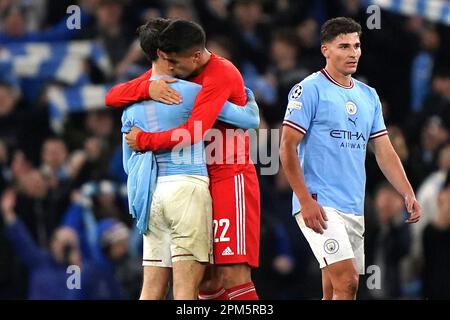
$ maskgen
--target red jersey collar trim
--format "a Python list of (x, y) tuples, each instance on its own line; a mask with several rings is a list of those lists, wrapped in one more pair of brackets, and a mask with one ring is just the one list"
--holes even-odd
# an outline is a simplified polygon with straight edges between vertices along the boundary
[(341, 84), (334, 79), (332, 77), (326, 70), (324, 67), (321, 71), (322, 74), (330, 81), (334, 84), (338, 86), (346, 89), (350, 89), (354, 87), (354, 82), (352, 78), (350, 79), (351, 83), (350, 86), (346, 86)]

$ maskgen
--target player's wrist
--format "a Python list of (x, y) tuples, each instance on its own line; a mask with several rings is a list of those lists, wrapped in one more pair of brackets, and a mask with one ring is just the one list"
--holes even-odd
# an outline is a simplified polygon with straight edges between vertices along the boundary
[(137, 133), (136, 138), (136, 144), (139, 150), (142, 151), (152, 150), (152, 146), (151, 133), (142, 131), (141, 131)]
[(143, 150), (142, 144), (142, 140), (141, 140), (143, 132), (141, 131), (142, 132), (138, 132), (136, 136), (136, 144), (139, 150)]
[(410, 199), (415, 199), (416, 197), (415, 198), (415, 193), (412, 191), (404, 193), (403, 192), (403, 197), (405, 200)]
[(312, 197), (309, 193), (301, 193), (303, 194), (297, 195), (297, 196), (301, 204), (304, 205), (308, 203), (314, 202), (314, 199)]

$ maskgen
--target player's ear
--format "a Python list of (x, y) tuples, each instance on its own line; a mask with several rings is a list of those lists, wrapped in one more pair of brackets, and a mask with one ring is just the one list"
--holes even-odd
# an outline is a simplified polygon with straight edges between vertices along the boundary
[(198, 63), (200, 60), (201, 56), (201, 52), (202, 51), (199, 50), (195, 51), (193, 55), (193, 59), (194, 63)]
[(157, 54), (160, 59), (165, 59), (166, 57), (165, 53), (163, 52), (158, 48), (157, 50)]
[(322, 44), (321, 47), (321, 51), (324, 57), (327, 58), (328, 58), (329, 54), (328, 47), (326, 44)]

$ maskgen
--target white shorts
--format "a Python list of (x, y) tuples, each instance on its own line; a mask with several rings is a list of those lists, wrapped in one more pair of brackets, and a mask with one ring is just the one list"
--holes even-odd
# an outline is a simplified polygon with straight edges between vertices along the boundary
[(201, 176), (182, 175), (158, 177), (156, 188), (153, 195), (149, 223), (149, 231), (143, 238), (143, 266), (172, 267), (172, 262), (184, 260), (193, 260), (201, 262), (212, 262), (212, 202), (209, 190), (209, 178)]
[(356, 271), (360, 274), (365, 274), (364, 237), (364, 216), (357, 216), (353, 214), (347, 214), (330, 207), (323, 207), (326, 213), (328, 219), (327, 224), (327, 228), (322, 235), (317, 233), (305, 225), (303, 218), (300, 213), (295, 216), (297, 222), (301, 230), (308, 242), (314, 254), (320, 265), (320, 268), (323, 268), (334, 263), (348, 259), (354, 259), (356, 266)]

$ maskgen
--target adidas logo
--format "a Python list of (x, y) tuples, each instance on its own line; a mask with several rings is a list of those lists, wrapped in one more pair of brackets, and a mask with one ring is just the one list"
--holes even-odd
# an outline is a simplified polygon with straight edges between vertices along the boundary
[(223, 250), (222, 255), (223, 256), (234, 255), (234, 253), (231, 249), (230, 247), (227, 247)]

